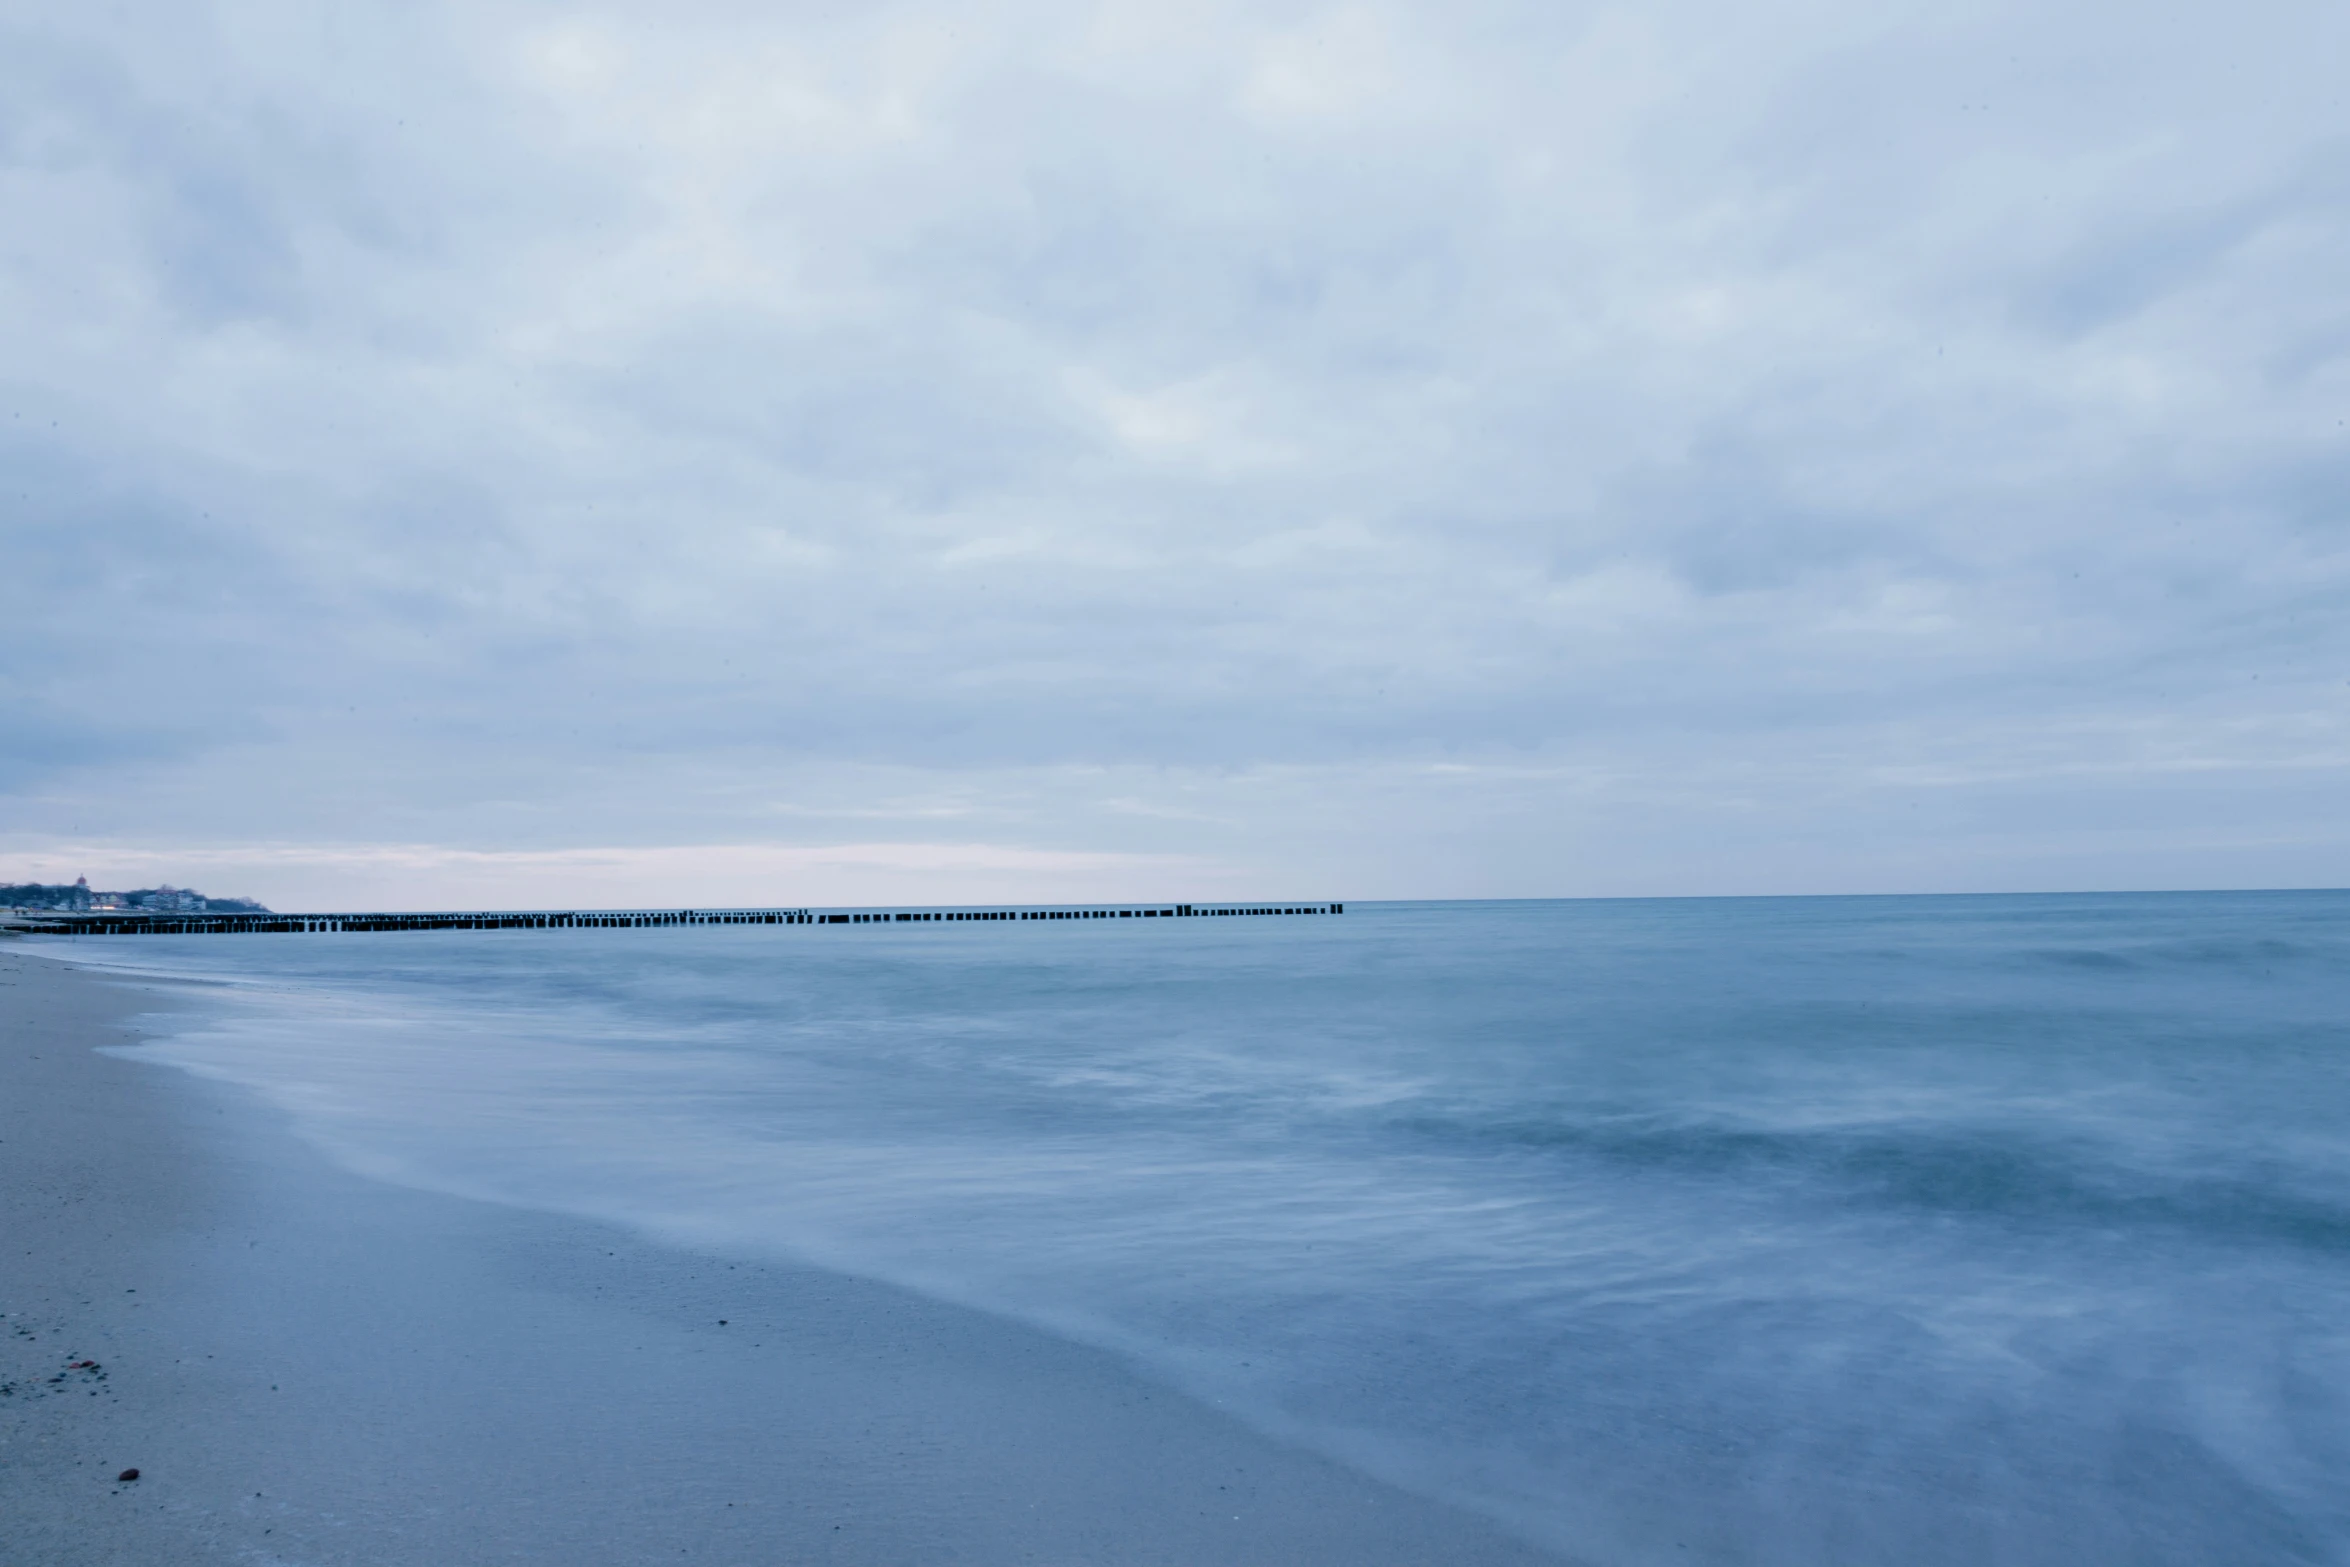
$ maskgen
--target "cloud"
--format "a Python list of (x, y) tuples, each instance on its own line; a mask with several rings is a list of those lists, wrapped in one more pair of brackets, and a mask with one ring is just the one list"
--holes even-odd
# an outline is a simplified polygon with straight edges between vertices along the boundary
[[(2330, 60), (2347, 24), (2295, 8), (1900, 13), (1850, 4), (1169, 7), (1113, 0), (981, 7), (157, 7), (0, 14), (0, 542), (10, 562), (11, 633), (0, 656), (0, 849), (136, 840), (279, 865), (265, 845), (397, 842), (456, 854), (402, 883), (425, 902), (475, 854), (685, 843), (927, 841), (943, 800), (985, 841), (1039, 855), (1024, 886), (1094, 874), (1054, 855), (1173, 855), (1264, 884), (1345, 876), (1398, 893), (1701, 890), (2350, 876), (2315, 778), (2343, 752), (2350, 627), (2350, 217)], [(2160, 798), (2141, 864), (2057, 852), (2058, 824)], [(1964, 776), (1965, 810), (1917, 815), (1894, 781)], [(2114, 732), (2202, 758), (2186, 793)], [(2293, 863), (2241, 849), (2246, 812), (2308, 851)], [(1865, 846), (1832, 830), (1856, 810), (1886, 824)]]

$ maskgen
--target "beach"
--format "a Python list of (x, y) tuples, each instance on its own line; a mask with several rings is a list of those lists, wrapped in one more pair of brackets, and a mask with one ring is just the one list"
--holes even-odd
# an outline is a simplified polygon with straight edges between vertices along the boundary
[(2347, 894), (2066, 895), (2062, 897), (1358, 904), (1342, 919), (470, 930), (36, 939), (0, 944), (0, 1384), (0, 1562), (1523, 1562), (1740, 1567), (2331, 1563), (2350, 1539), (2337, 1479), (2350, 1465), (2350, 1207)]
[(205, 1005), (200, 987), (95, 976), (25, 942), (0, 945), (0, 1479), (8, 1564), (631, 1562), (1527, 1563), (1557, 1560), (1476, 1517), (1271, 1438), (1132, 1369), (1113, 1353), (888, 1285), (783, 1261), (697, 1254), (603, 1223), (377, 1183), (337, 1166), (291, 1132), (282, 1113), (236, 1087), (102, 1052), (135, 1041), (133, 1015)]

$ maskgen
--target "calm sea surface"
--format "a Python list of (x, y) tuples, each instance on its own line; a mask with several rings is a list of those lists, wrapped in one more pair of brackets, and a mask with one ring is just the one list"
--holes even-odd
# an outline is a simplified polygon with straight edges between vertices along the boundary
[(1341, 918), (83, 940), (78, 956), (233, 981), (226, 1010), (168, 1028), (143, 1054), (255, 1087), (351, 1167), (421, 1187), (628, 1222), (694, 1248), (812, 1258), (1117, 1347), (1150, 1371), (1257, 1423), (1603, 1563), (2350, 1563), (2350, 893), (1351, 905)]

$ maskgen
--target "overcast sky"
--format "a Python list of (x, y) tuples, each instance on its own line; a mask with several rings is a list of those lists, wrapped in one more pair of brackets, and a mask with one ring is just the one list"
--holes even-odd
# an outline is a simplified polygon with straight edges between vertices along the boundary
[(1878, 0), (1449, 4), (218, 5), (0, 5), (1, 875), (254, 894), (282, 907), (1243, 895), (1353, 898), (2350, 884), (2350, 9), (2325, 3), (1887, 5)]

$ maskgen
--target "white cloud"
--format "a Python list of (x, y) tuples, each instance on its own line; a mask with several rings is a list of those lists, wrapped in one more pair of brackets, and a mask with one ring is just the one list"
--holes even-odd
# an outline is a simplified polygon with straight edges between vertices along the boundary
[[(2307, 841), (2300, 879), (2350, 876), (2322, 791), (2346, 713), (2350, 202), (2331, 67), (2349, 23), (2296, 6), (1903, 14), (1854, 5), (1174, 7), (1122, 2), (816, 12), (744, 7), (155, 7), (0, 19), (0, 522), (16, 617), (0, 660), (1, 825), (34, 842), (343, 843), (389, 837), (448, 845), (766, 842), (780, 795), (804, 823), (841, 811), (919, 844), (945, 797), (990, 841), (1050, 854), (1172, 854), (1270, 879), (1362, 874), (1392, 892), (1639, 890), (2089, 874), (2048, 847), (2057, 825), (2160, 797), (2156, 878), (2274, 879), (2278, 862), (2216, 850), (2248, 811)], [(1828, 830), (1963, 751), (1981, 809), (1859, 839)], [(2202, 759), (2191, 800), (2167, 762), (2106, 766), (2115, 724)], [(402, 874), (423, 899), (472, 875), (461, 857)], [(2266, 761), (2275, 732), (2305, 736), (2292, 768)]]
[(1272, 119), (1340, 120), (1391, 111), (1403, 85), (1399, 46), (1384, 15), (1355, 6), (1320, 13), (1293, 27), (1255, 42), (1244, 78), (1244, 101), (1251, 112)]

